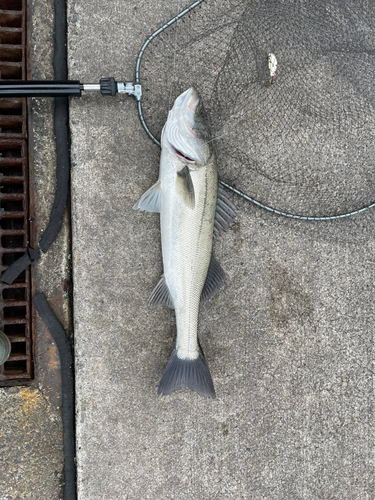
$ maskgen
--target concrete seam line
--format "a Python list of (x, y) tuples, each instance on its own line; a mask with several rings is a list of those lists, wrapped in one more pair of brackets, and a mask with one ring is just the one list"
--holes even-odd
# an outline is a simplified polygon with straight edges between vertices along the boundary
[(39, 315), (47, 327), (53, 338), (58, 349), (60, 357), (62, 386), (62, 412), (63, 434), (65, 483), (64, 490), (64, 500), (76, 500), (76, 481), (75, 458), (75, 420), (74, 416), (75, 402), (73, 357), (70, 344), (64, 328), (56, 317), (49, 305), (43, 292), (34, 296), (33, 301)]
[[(56, 144), (57, 163), (56, 166), (56, 192), (49, 223), (40, 240), (39, 245), (44, 253), (46, 253), (59, 231), (66, 204), (68, 198), (70, 171), (70, 146), (68, 97), (55, 97), (54, 121)], [(54, 74), (55, 80), (67, 80), (67, 54), (66, 50), (67, 36), (66, 4), (65, 0), (55, 0), (55, 36), (54, 59)]]
[[(34, 296), (33, 302), (40, 316), (50, 332), (57, 346), (60, 357), (62, 388), (62, 413), (64, 460), (64, 500), (76, 500), (77, 496), (76, 487), (75, 445), (75, 407), (74, 368), (72, 350), (64, 328), (54, 314), (43, 293)], [(70, 148), (68, 98), (59, 96), (55, 101), (54, 129), (55, 128), (57, 162), (56, 167), (56, 194), (48, 226), (38, 244), (45, 254), (59, 231), (69, 192), (70, 164)], [(67, 58), (66, 45), (67, 39), (66, 0), (55, 0), (55, 32), (54, 65), (55, 80), (67, 80)]]

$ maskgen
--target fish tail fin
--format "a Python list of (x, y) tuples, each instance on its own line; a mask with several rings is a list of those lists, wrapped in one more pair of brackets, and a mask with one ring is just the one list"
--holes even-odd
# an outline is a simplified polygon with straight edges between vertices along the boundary
[(197, 393), (204, 398), (215, 398), (216, 396), (214, 387), (208, 366), (201, 349), (200, 348), (198, 358), (192, 360), (188, 359), (182, 359), (178, 357), (176, 348), (174, 349), (160, 381), (158, 389), (158, 394), (168, 395), (175, 391), (185, 387), (189, 388)]

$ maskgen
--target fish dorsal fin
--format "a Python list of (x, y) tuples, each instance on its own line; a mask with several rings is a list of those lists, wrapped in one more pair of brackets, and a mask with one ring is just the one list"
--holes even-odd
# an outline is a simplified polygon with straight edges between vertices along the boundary
[(218, 236), (222, 232), (226, 230), (235, 222), (236, 214), (237, 207), (230, 201), (229, 196), (219, 184), (218, 191), (218, 195), (214, 226), (214, 236)]
[(168, 308), (174, 309), (174, 305), (167, 285), (165, 279), (164, 274), (162, 276), (152, 293), (149, 299), (148, 303), (150, 307), (155, 307), (160, 305), (170, 307)]
[(160, 213), (161, 201), (161, 183), (159, 179), (152, 187), (147, 190), (133, 207), (134, 210), (138, 210), (143, 211)]
[(222, 268), (214, 256), (212, 254), (211, 259), (208, 271), (206, 280), (201, 296), (201, 303), (206, 301), (219, 289), (224, 282), (225, 278), (225, 274)]
[(191, 177), (189, 169), (186, 164), (183, 169), (177, 172), (176, 183), (177, 191), (183, 200), (186, 205), (191, 208), (194, 208), (195, 204), (195, 199), (194, 186)]

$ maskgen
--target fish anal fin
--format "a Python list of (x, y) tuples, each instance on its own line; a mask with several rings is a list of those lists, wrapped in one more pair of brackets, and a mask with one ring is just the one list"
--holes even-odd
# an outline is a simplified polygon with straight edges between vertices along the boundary
[(235, 221), (236, 215), (237, 217), (236, 211), (237, 209), (235, 205), (230, 201), (229, 196), (219, 184), (218, 191), (218, 196), (216, 210), (214, 226), (214, 235), (217, 236), (222, 232), (228, 229)]
[(162, 306), (166, 306), (174, 310), (173, 302), (164, 276), (163, 274), (153, 291), (149, 299), (148, 303), (150, 307)]
[(161, 201), (161, 183), (159, 179), (152, 187), (147, 190), (133, 207), (134, 210), (138, 210), (143, 211), (160, 213)]
[(212, 254), (211, 259), (208, 271), (206, 280), (201, 296), (201, 303), (207, 301), (221, 286), (225, 280), (225, 274), (222, 268), (214, 256)]
[(189, 169), (186, 164), (183, 169), (177, 172), (176, 183), (177, 191), (187, 206), (193, 209), (195, 205), (195, 197), (194, 186), (191, 177)]

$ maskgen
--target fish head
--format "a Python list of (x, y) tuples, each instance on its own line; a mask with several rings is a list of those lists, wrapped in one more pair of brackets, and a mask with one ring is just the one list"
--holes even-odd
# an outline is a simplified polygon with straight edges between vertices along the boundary
[(212, 147), (209, 141), (210, 137), (209, 131), (201, 97), (194, 87), (190, 87), (176, 99), (172, 109), (169, 112), (167, 121), (162, 132), (161, 144), (162, 148), (167, 148), (169, 153), (190, 168), (193, 168), (205, 165), (208, 161), (212, 153)]

